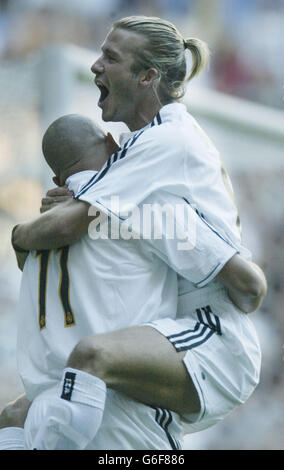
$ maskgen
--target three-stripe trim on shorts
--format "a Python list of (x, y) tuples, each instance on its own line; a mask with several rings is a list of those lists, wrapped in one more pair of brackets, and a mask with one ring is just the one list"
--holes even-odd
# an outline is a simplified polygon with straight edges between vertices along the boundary
[(178, 333), (167, 336), (168, 339), (173, 345), (178, 352), (192, 349), (197, 347), (203, 344), (207, 341), (215, 334), (222, 335), (221, 325), (220, 320), (218, 316), (212, 312), (210, 305), (197, 309), (196, 310), (198, 320), (195, 325), (193, 329), (189, 329), (182, 331)]
[(155, 411), (155, 420), (165, 433), (173, 450), (177, 450), (181, 449), (180, 443), (174, 438), (169, 431), (169, 427), (171, 423), (173, 420), (172, 413), (168, 410), (162, 408), (152, 407)]

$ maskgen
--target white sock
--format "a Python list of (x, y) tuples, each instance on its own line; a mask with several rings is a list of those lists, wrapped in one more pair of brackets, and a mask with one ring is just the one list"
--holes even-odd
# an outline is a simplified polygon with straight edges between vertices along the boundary
[(84, 449), (94, 438), (101, 424), (105, 402), (106, 394), (106, 385), (102, 380), (90, 374), (75, 369), (65, 368), (59, 387), (51, 389), (38, 396), (33, 402), (29, 410), (25, 425), (25, 433), (28, 447), (33, 449), (46, 450), (77, 450)]
[(6, 427), (8, 428), (4, 428), (0, 429), (0, 450), (26, 450), (25, 445), (24, 430), (23, 428), (15, 427)]

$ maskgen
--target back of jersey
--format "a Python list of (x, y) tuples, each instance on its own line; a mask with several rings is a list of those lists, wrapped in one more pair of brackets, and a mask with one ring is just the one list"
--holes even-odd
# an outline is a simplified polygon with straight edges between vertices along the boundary
[(162, 316), (175, 317), (177, 302), (177, 276), (167, 265), (143, 250), (139, 240), (119, 240), (103, 239), (93, 240), (86, 235), (72, 246), (49, 251), (31, 252), (27, 258), (22, 277), (18, 314), (18, 367), (29, 399), (33, 399), (39, 392), (52, 385), (60, 379), (62, 371), (73, 348), (85, 336), (107, 332), (153, 320)]

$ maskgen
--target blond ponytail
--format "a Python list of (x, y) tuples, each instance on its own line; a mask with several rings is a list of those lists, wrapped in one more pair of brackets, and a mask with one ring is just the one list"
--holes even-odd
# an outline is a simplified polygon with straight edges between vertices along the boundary
[(189, 81), (197, 75), (202, 71), (203, 71), (208, 64), (209, 63), (210, 53), (208, 46), (205, 42), (199, 39), (195, 38), (190, 38), (185, 40), (184, 41), (184, 48), (190, 50), (192, 57), (192, 65), (190, 74), (186, 81)]
[[(198, 39), (192, 38), (184, 40), (181, 34), (173, 24), (168, 21), (157, 17), (137, 16), (131, 16), (118, 20), (113, 25), (113, 29), (118, 28), (128, 30), (139, 34), (145, 38), (145, 42), (142, 47), (136, 50), (132, 70), (134, 74), (139, 73), (142, 69), (146, 70), (153, 67), (158, 71), (159, 77), (158, 85), (156, 90), (160, 102), (164, 104), (181, 99), (185, 93), (185, 84), (204, 69), (209, 60), (209, 50), (206, 43)], [(192, 66), (190, 76), (186, 78), (187, 68), (185, 49), (191, 50), (192, 58)]]

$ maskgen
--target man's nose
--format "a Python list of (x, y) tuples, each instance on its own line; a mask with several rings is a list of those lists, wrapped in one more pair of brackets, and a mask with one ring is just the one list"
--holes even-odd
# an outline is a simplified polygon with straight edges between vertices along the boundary
[(97, 59), (91, 67), (91, 71), (95, 74), (99, 74), (104, 72), (104, 67), (101, 61), (101, 58)]

